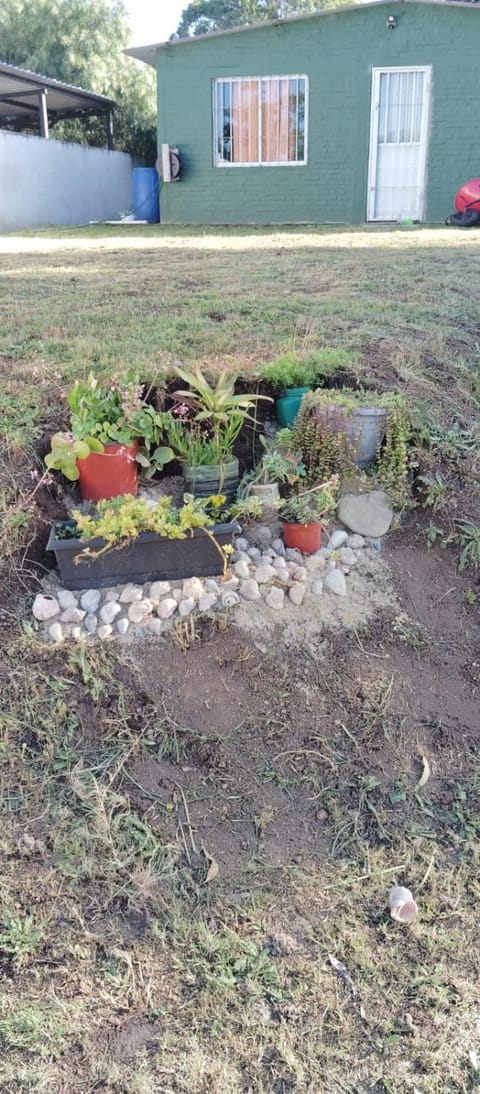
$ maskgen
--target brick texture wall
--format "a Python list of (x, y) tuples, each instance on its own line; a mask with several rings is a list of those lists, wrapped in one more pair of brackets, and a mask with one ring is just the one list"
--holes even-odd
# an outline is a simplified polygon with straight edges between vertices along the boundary
[[(163, 222), (219, 224), (318, 223), (362, 223), (366, 215), (372, 67), (432, 65), (431, 113), (427, 160), (425, 220), (442, 221), (453, 208), (453, 195), (464, 180), (480, 174), (479, 109), (480, 6), (445, 6), (438, 4), (396, 2), (347, 11), (163, 48), (158, 51), (158, 141), (179, 145), (183, 162), (182, 182), (161, 188), (161, 218)], [(292, 73), (309, 76), (309, 105), (308, 164), (304, 166), (214, 168), (212, 148), (212, 82), (215, 77), (277, 75)], [(386, 30), (386, 18), (390, 14), (397, 16), (397, 28)]]

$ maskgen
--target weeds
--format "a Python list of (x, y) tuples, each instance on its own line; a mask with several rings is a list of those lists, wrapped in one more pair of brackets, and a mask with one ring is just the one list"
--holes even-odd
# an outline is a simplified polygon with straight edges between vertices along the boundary
[(467, 566), (471, 567), (476, 571), (480, 565), (480, 527), (471, 521), (463, 520), (456, 521), (457, 532), (454, 536), (460, 547), (459, 569), (464, 570)]

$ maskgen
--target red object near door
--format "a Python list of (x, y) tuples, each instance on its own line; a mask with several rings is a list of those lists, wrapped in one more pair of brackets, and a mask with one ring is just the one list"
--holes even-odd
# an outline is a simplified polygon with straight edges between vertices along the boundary
[(85, 459), (77, 460), (77, 466), (79, 473), (79, 482), (82, 499), (94, 501), (105, 500), (124, 494), (136, 495), (138, 487), (138, 465), (136, 459), (138, 448), (138, 439), (130, 445), (125, 445), (112, 443), (105, 445), (104, 452), (100, 453), (91, 452)]
[(322, 536), (322, 526), (320, 522), (314, 522), (306, 525), (283, 522), (283, 526), (284, 540), (287, 547), (299, 549), (304, 554), (313, 554), (320, 548)]
[(472, 210), (480, 211), (480, 178), (477, 177), (465, 182), (456, 194), (454, 203), (456, 211), (462, 213), (468, 210)]

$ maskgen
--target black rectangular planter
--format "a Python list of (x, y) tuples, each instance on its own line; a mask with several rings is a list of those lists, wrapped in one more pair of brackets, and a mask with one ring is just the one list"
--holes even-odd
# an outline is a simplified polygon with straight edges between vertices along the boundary
[[(52, 527), (46, 549), (54, 552), (63, 586), (68, 589), (83, 589), (122, 584), (132, 582), (141, 584), (148, 581), (181, 579), (196, 576), (216, 576), (223, 572), (223, 563), (221, 553), (203, 529), (195, 529), (183, 539), (170, 539), (151, 532), (142, 533), (123, 546), (110, 549), (96, 558), (80, 557), (86, 547), (95, 551), (105, 546), (105, 541), (99, 538), (86, 541), (58, 538), (57, 529), (75, 525), (73, 521), (55, 523)], [(221, 549), (232, 543), (233, 537), (240, 530), (237, 521), (212, 526), (208, 529)]]

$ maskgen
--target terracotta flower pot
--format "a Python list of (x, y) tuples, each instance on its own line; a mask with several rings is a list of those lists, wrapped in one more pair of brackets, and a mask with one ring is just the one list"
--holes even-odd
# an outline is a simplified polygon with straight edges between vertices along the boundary
[(322, 537), (322, 524), (319, 522), (314, 522), (307, 524), (298, 524), (282, 521), (285, 545), (289, 548), (295, 548), (299, 550), (304, 554), (313, 554), (320, 548)]
[(79, 482), (82, 499), (94, 501), (110, 499), (119, 495), (127, 494), (136, 495), (138, 486), (138, 465), (136, 459), (138, 448), (138, 440), (134, 440), (131, 445), (125, 445), (112, 443), (106, 445), (103, 453), (91, 452), (85, 459), (77, 460), (77, 466), (79, 473)]

